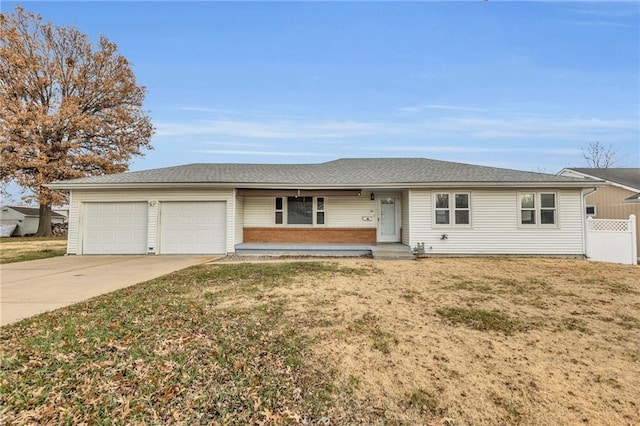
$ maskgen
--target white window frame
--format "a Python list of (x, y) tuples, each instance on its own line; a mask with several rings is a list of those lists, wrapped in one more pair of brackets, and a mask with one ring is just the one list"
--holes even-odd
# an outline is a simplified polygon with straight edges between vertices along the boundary
[[(587, 217), (591, 217), (596, 218), (597, 216), (597, 206), (595, 205), (586, 205), (585, 208), (585, 214)], [(593, 208), (593, 213), (588, 213), (588, 211), (587, 211), (589, 208)]]
[[(472, 228), (472, 199), (471, 192), (467, 191), (439, 191), (433, 193), (433, 226), (438, 227), (449, 228), (453, 227), (458, 228)], [(456, 211), (468, 211), (469, 223), (460, 224), (456, 223)], [(460, 208), (456, 207), (456, 195), (467, 195), (468, 207), (466, 208)], [(438, 195), (448, 195), (448, 208), (441, 208), (437, 207)], [(443, 224), (437, 222), (437, 212), (448, 211), (448, 219), (449, 223)]]
[[(327, 225), (327, 196), (313, 196), (312, 199), (312, 224), (288, 224), (288, 198), (302, 198), (298, 197), (279, 196), (273, 198), (272, 220), (274, 225), (280, 227), (322, 227)], [(317, 222), (318, 212), (324, 213), (324, 224), (318, 224)], [(282, 223), (276, 223), (276, 213), (282, 212)], [(323, 199), (323, 209), (318, 210), (318, 198)], [(278, 198), (282, 199), (282, 209), (276, 209)]]
[[(517, 219), (518, 223), (518, 227), (525, 228), (559, 228), (559, 205), (558, 193), (554, 191), (518, 191), (517, 196), (517, 211), (518, 215)], [(534, 206), (531, 208), (522, 208), (522, 197), (526, 194), (533, 194), (534, 198)], [(522, 223), (522, 211), (532, 211), (534, 216), (534, 224)], [(542, 207), (542, 199), (543, 195), (554, 195), (554, 207)], [(554, 215), (554, 223), (542, 223), (542, 212), (552, 210)]]

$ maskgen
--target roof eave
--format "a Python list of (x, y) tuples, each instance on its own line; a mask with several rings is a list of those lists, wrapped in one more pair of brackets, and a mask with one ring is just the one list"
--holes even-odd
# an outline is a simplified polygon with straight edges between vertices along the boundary
[(241, 182), (221, 182), (215, 183), (203, 182), (143, 183), (56, 183), (51, 183), (44, 186), (58, 190), (81, 190), (104, 189), (134, 189), (205, 188), (254, 188), (277, 189), (289, 188), (320, 189), (377, 189), (381, 188), (394, 189), (435, 188), (482, 188), (486, 187), (499, 188), (534, 188), (538, 187), (571, 188), (589, 188), (602, 186), (607, 183), (603, 181), (553, 181), (545, 182), (541, 181), (529, 182), (481, 182), (477, 181), (469, 182), (448, 182), (420, 182), (380, 183), (328, 184), (311, 184), (277, 183), (257, 182), (253, 183)]
[[(596, 176), (569, 168), (564, 168), (557, 174), (560, 174), (565, 171), (569, 171), (573, 173), (578, 174), (585, 178), (594, 179), (600, 180), (606, 184), (613, 186), (630, 191), (635, 192), (640, 192), (640, 187), (636, 187), (614, 181), (596, 177)], [(605, 185), (600, 185), (603, 186)]]

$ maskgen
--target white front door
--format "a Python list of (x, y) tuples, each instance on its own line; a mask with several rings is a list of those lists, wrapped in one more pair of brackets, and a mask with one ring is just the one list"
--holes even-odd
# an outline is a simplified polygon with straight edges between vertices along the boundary
[(381, 194), (378, 198), (378, 203), (379, 219), (377, 238), (378, 242), (400, 242), (399, 209), (399, 200), (395, 195)]

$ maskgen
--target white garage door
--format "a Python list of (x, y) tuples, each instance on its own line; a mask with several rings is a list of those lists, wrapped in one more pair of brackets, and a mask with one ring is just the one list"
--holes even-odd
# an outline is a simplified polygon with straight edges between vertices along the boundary
[(85, 203), (84, 208), (83, 247), (82, 254), (146, 254), (147, 238), (147, 202), (115, 202), (113, 203)]
[(161, 207), (160, 254), (221, 254), (226, 252), (226, 202), (162, 202)]

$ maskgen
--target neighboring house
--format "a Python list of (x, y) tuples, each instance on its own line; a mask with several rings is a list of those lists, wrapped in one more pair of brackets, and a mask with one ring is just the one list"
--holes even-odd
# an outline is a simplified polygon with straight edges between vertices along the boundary
[(585, 214), (594, 218), (605, 219), (628, 219), (631, 214), (636, 215), (636, 229), (637, 247), (640, 247), (640, 168), (566, 168), (559, 172), (560, 176), (576, 177), (588, 179), (600, 179), (606, 181), (606, 185), (600, 187), (595, 191), (586, 196)]
[(55, 182), (47, 186), (70, 192), (68, 242), (68, 254), (199, 254), (232, 253), (245, 247), (312, 244), (316, 247), (340, 248), (344, 245), (374, 245), (382, 243), (400, 243), (411, 249), (423, 244), (425, 254), (510, 254), (583, 256), (585, 252), (584, 225), (584, 195), (598, 185), (599, 181), (417, 158), (384, 158), (380, 159), (343, 159), (317, 164), (196, 164)]
[[(13, 236), (22, 236), (34, 234), (37, 232), (39, 223), (39, 208), (22, 207), (12, 206), (2, 206), (0, 209), (0, 224), (5, 225), (18, 225), (13, 233)], [(60, 224), (65, 223), (65, 217), (52, 211), (51, 218), (52, 224)]]
[(69, 214), (69, 210), (67, 209), (52, 209), (52, 211), (60, 215), (65, 217), (65, 222), (66, 224), (66, 219), (68, 219)]

